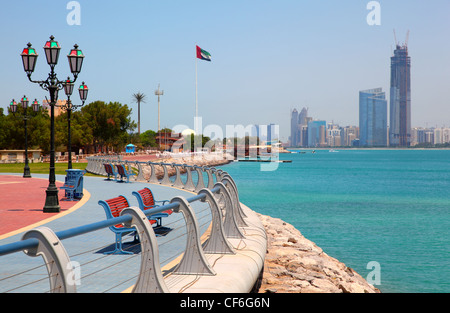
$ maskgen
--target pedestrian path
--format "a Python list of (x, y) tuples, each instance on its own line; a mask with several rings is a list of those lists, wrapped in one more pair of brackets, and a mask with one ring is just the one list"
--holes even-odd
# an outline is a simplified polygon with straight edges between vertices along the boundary
[[(48, 178), (23, 178), (22, 175), (0, 175), (0, 239), (4, 237), (9, 237), (8, 233), (17, 231), (24, 227), (28, 227), (39, 222), (56, 218), (71, 211), (72, 208), (80, 205), (79, 202), (67, 201), (61, 201), (64, 196), (64, 192), (59, 193), (61, 209), (61, 213), (49, 213), (43, 214), (43, 209), (45, 202), (45, 191), (48, 185)], [(56, 184), (58, 188), (64, 184), (58, 181)], [(87, 196), (82, 203), (86, 202)]]
[[(157, 200), (169, 200), (176, 196), (188, 198), (194, 194), (184, 190), (143, 182), (126, 183), (107, 180), (103, 177), (84, 176), (85, 197), (78, 202), (60, 201), (61, 213), (42, 213), (48, 180), (48, 175), (34, 174), (32, 179), (26, 179), (14, 174), (0, 175), (0, 213), (2, 223), (8, 224), (0, 230), (0, 246), (20, 240), (27, 230), (40, 226), (48, 227), (56, 232), (73, 228), (105, 220), (106, 216), (98, 201), (112, 198), (122, 195), (127, 198), (131, 206), (138, 206), (137, 200), (131, 192), (147, 187), (151, 188)], [(71, 261), (80, 264), (81, 278), (77, 292), (122, 292), (134, 284), (139, 270), (140, 262), (139, 245), (133, 247), (131, 243), (124, 245), (135, 254), (129, 255), (107, 255), (102, 252), (113, 250), (114, 234), (107, 228), (62, 241)], [(21, 251), (0, 257), (0, 292), (48, 292), (48, 275), (41, 259), (27, 256)], [(160, 256), (161, 266), (167, 265), (184, 251), (186, 243), (185, 234), (185, 223), (181, 214), (172, 214), (162, 222), (171, 232), (157, 238)], [(201, 234), (205, 232), (211, 221), (210, 211), (206, 204), (198, 201), (192, 205), (199, 222)], [(57, 187), (61, 186), (64, 179), (64, 175), (56, 175)], [(133, 238), (124, 238), (124, 242), (131, 242)], [(65, 193), (60, 191), (60, 199)]]

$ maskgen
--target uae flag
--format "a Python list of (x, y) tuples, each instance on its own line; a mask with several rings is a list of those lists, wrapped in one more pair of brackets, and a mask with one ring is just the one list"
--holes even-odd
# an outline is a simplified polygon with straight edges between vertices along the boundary
[(198, 46), (196, 46), (197, 58), (202, 60), (211, 61), (211, 57), (210, 53), (204, 50), (203, 50)]

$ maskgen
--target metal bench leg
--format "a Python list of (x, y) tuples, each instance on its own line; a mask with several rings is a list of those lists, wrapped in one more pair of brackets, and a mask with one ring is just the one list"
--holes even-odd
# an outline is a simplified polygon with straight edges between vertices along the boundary
[(133, 252), (128, 251), (124, 251), (123, 248), (122, 240), (123, 234), (121, 233), (115, 233), (116, 237), (115, 242), (115, 249), (111, 251), (106, 252), (103, 254), (133, 254)]

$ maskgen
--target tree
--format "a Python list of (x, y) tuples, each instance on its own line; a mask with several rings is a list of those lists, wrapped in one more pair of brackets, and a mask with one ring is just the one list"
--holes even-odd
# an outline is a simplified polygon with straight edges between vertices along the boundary
[(138, 134), (140, 134), (140, 104), (141, 102), (145, 103), (145, 99), (146, 97), (143, 93), (137, 92), (139, 93), (133, 94), (133, 99), (138, 105)]
[(83, 116), (82, 120), (84, 124), (84, 129), (90, 129), (92, 136), (91, 144), (93, 145), (95, 151), (101, 150), (102, 151), (108, 152), (112, 149), (117, 151), (124, 148), (129, 137), (128, 133), (134, 130), (136, 126), (135, 122), (131, 120), (131, 114), (132, 110), (126, 105), (123, 105), (117, 102), (111, 102), (108, 104), (102, 101), (95, 101), (82, 108), (81, 112)]
[(143, 147), (156, 147), (158, 146), (156, 142), (156, 132), (152, 130), (148, 130), (140, 134), (140, 140)]

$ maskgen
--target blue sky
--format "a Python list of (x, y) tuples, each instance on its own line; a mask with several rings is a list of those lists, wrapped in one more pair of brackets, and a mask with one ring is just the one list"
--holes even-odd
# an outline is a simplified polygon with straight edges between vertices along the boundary
[(203, 126), (217, 124), (225, 129), (225, 125), (279, 124), (281, 138), (287, 141), (290, 130), (290, 112), (294, 108), (308, 107), (310, 116), (344, 125), (358, 125), (358, 91), (381, 86), (389, 98), (390, 58), (394, 45), (394, 28), (399, 42), (405, 42), (406, 31), (410, 30), (409, 49), (412, 60), (412, 126), (450, 126), (450, 99), (447, 95), (450, 81), (450, 43), (448, 34), (450, 30), (450, 0), (419, 1), (413, 0), (379, 1), (381, 9), (381, 25), (369, 26), (366, 21), (368, 0), (280, 0), (276, 1), (254, 0), (201, 1), (193, 0), (125, 1), (79, 0), (81, 25), (68, 25), (66, 18), (71, 11), (66, 8), (68, 0), (18, 0), (4, 3), (0, 12), (0, 32), (3, 45), (0, 51), (0, 107), (6, 108), (13, 97), (17, 100), (25, 94), (30, 98), (42, 100), (47, 94), (38, 85), (29, 83), (23, 70), (19, 53), (30, 41), (40, 54), (33, 79), (44, 79), (49, 71), (42, 47), (50, 35), (54, 35), (62, 47), (60, 60), (56, 70), (60, 79), (67, 78), (69, 71), (66, 55), (76, 42), (86, 57), (78, 82), (85, 81), (90, 88), (88, 100), (117, 101), (132, 107), (134, 117), (137, 122), (137, 105), (132, 102), (132, 94), (140, 91), (147, 95), (147, 102), (141, 105), (141, 131), (157, 128), (157, 97), (153, 94), (159, 83), (165, 94), (161, 99), (161, 126), (168, 127), (183, 124), (193, 127), (193, 118), (195, 107), (195, 44), (212, 53), (212, 62), (198, 61), (198, 92), (199, 114), (203, 120)]

